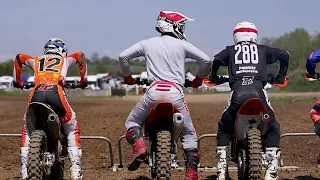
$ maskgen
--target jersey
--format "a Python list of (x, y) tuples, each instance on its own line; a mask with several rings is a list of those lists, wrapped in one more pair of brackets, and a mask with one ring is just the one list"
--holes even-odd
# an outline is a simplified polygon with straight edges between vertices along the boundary
[[(228, 66), (229, 82), (231, 88), (233, 83), (247, 79), (251, 79), (261, 81), (264, 86), (267, 82), (267, 65), (274, 63), (278, 60), (280, 60), (280, 66), (286, 63), (282, 63), (282, 61), (288, 63), (289, 57), (289, 53), (286, 51), (280, 49), (258, 44), (247, 42), (243, 42), (232, 46), (228, 46), (221, 52), (214, 56), (214, 61), (219, 61), (222, 66)], [(286, 69), (284, 73), (286, 74)]]
[(137, 43), (125, 50), (121, 53), (119, 59), (121, 68), (124, 76), (132, 75), (129, 66), (129, 60), (138, 57), (144, 56), (146, 60), (147, 72), (149, 81), (163, 81), (172, 82), (177, 84), (183, 87), (185, 80), (185, 59), (190, 58), (196, 60), (200, 63), (200, 67), (197, 75), (201, 78), (209, 74), (210, 66), (210, 60), (209, 56), (191, 44), (183, 40), (178, 39), (167, 35), (163, 35), (163, 36), (151, 38), (146, 40), (143, 40)]
[(320, 62), (320, 49), (317, 50), (312, 52), (311, 52), (307, 58), (306, 67), (308, 74), (312, 75), (312, 77), (315, 73), (316, 65), (316, 63)]
[(36, 87), (38, 84), (53, 85), (57, 85), (61, 83), (65, 78), (67, 74), (68, 69), (77, 63), (79, 66), (79, 68), (81, 79), (87, 79), (87, 65), (85, 57), (82, 52), (78, 52), (68, 56), (62, 57), (58, 55), (48, 55), (38, 56), (34, 57), (26, 54), (17, 54), (14, 64), (14, 79), (16, 82), (20, 82), (20, 79), (22, 70), (22, 66), (24, 65), (30, 68), (34, 71), (34, 77), (35, 75), (34, 82)]

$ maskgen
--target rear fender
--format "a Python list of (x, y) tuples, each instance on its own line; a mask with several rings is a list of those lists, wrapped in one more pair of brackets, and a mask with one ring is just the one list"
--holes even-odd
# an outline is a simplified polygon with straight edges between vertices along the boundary
[(171, 130), (173, 119), (173, 115), (175, 112), (179, 112), (171, 103), (167, 102), (160, 102), (156, 104), (155, 104), (151, 110), (150, 110), (144, 130), (147, 137), (150, 133), (148, 132), (153, 132), (151, 133), (155, 134), (160, 130), (167, 130), (171, 132)]
[(247, 135), (247, 131), (250, 129), (255, 128), (259, 129), (261, 133), (261, 135), (265, 135), (269, 125), (269, 117), (268, 112), (261, 99), (257, 98), (252, 98), (248, 100), (241, 106), (241, 107), (238, 112), (236, 118), (235, 127), (234, 125), (235, 136), (238, 141), (244, 140), (245, 139)]
[(29, 107), (26, 115), (27, 127), (28, 131), (30, 134), (35, 130), (44, 130), (49, 137), (55, 139), (59, 137), (59, 133), (60, 125), (59, 119), (57, 115), (54, 111), (48, 104), (37, 102), (33, 102), (29, 104)]

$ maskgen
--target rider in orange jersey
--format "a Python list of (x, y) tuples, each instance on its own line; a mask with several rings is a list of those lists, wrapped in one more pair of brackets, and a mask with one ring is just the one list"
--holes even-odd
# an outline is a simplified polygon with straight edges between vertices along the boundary
[[(66, 77), (68, 69), (72, 66), (78, 64), (81, 78), (81, 80), (78, 84), (78, 87), (83, 88), (87, 87), (87, 65), (84, 53), (80, 52), (77, 52), (68, 56), (67, 53), (67, 48), (63, 40), (56, 38), (51, 38), (44, 46), (44, 55), (42, 56), (36, 57), (25, 54), (17, 54), (14, 64), (14, 87), (18, 88), (22, 88), (26, 85), (20, 80), (23, 65), (33, 69), (35, 78), (34, 81), (35, 86), (29, 95), (28, 106), (30, 102), (43, 102), (49, 104), (57, 114), (63, 126), (68, 142), (68, 151), (70, 162), (71, 179), (82, 179), (81, 166), (81, 161), (82, 153), (80, 145), (80, 133), (75, 113), (70, 106), (66, 98), (63, 87), (65, 77)], [(21, 173), (22, 179), (27, 179), (27, 162), (29, 146), (29, 137), (30, 135), (26, 127), (26, 112), (24, 118), (24, 123), (22, 133), (22, 146), (20, 150), (21, 164)]]

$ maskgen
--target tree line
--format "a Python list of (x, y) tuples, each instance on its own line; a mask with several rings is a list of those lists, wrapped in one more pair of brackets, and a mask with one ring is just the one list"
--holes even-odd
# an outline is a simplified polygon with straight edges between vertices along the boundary
[[(305, 72), (306, 57), (313, 51), (320, 48), (320, 33), (316, 33), (315, 35), (312, 35), (302, 28), (298, 28), (293, 31), (285, 33), (285, 34), (279, 37), (265, 37), (261, 39), (260, 44), (262, 44), (286, 50), (290, 52), (290, 59), (288, 75), (290, 79), (290, 82), (287, 88), (273, 88), (273, 90), (278, 91), (314, 91), (320, 89), (320, 83), (316, 82), (306, 82), (303, 77), (303, 73)], [(110, 72), (117, 75), (121, 76), (119, 61), (107, 56), (100, 57), (98, 53), (94, 53), (90, 56), (87, 55), (88, 69), (88, 74), (94, 74)], [(143, 58), (132, 61), (130, 61), (131, 69), (134, 74), (138, 74), (146, 70), (145, 65), (145, 60)], [(0, 63), (0, 76), (7, 75), (12, 76), (13, 72), (13, 59)], [(186, 63), (186, 72), (196, 73), (198, 69), (198, 65), (193, 61)], [(78, 67), (75, 66), (68, 71), (68, 76), (79, 76)], [(268, 71), (276, 73), (279, 67), (279, 62), (269, 66)], [(23, 74), (29, 73), (32, 74), (32, 71), (27, 68), (23, 68)], [(220, 73), (227, 73), (224, 68)]]
[[(315, 35), (312, 35), (302, 28), (298, 28), (293, 31), (288, 32), (281, 36), (276, 38), (261, 38), (261, 44), (262, 44), (282, 49), (289, 51), (290, 55), (290, 59), (288, 71), (288, 77), (290, 78), (289, 85), (285, 88), (273, 88), (273, 90), (278, 91), (304, 91), (302, 92), (311, 91), (315, 91), (320, 90), (320, 83), (317, 81), (309, 82), (305, 81), (304, 77), (304, 73), (306, 70), (306, 59), (309, 54), (313, 51), (320, 49), (320, 33), (316, 33)], [(279, 63), (274, 65), (270, 65), (269, 70), (272, 72), (278, 72)]]
[[(100, 73), (112, 73), (116, 75), (121, 76), (122, 74), (120, 68), (119, 61), (110, 57), (106, 56), (101, 57), (100, 58), (98, 53), (93, 53), (90, 57), (86, 57), (87, 62), (88, 66), (88, 75), (94, 75)], [(140, 59), (136, 59), (129, 62), (130, 66), (130, 68), (133, 74), (140, 74), (141, 72), (146, 70), (146, 63), (145, 59), (141, 58)], [(9, 75), (7, 76), (11, 76), (13, 75), (14, 59), (10, 59), (2, 63), (0, 63), (0, 76)], [(198, 66), (199, 65), (194, 62), (187, 62), (186, 65), (186, 70), (187, 72), (196, 73)], [(73, 66), (68, 72), (67, 76), (79, 76), (78, 66)], [(29, 74), (33, 74), (32, 70), (24, 66), (23, 71), (23, 75)]]

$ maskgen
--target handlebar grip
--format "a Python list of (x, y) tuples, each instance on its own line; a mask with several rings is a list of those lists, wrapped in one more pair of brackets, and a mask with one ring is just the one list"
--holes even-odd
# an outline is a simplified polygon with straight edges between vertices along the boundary
[(187, 80), (186, 78), (184, 86), (186, 88), (191, 87), (191, 82), (188, 78)]
[(149, 84), (148, 80), (145, 79), (141, 80), (140, 78), (136, 78), (135, 80), (135, 84), (138, 85), (143, 85), (150, 86), (150, 82)]
[(73, 89), (78, 88), (78, 81), (74, 80), (76, 81), (71, 82), (67, 82), (64, 84), (64, 88)]
[(24, 89), (29, 89), (35, 87), (35, 84), (32, 82), (26, 82), (28, 83), (24, 83), (23, 88)]

